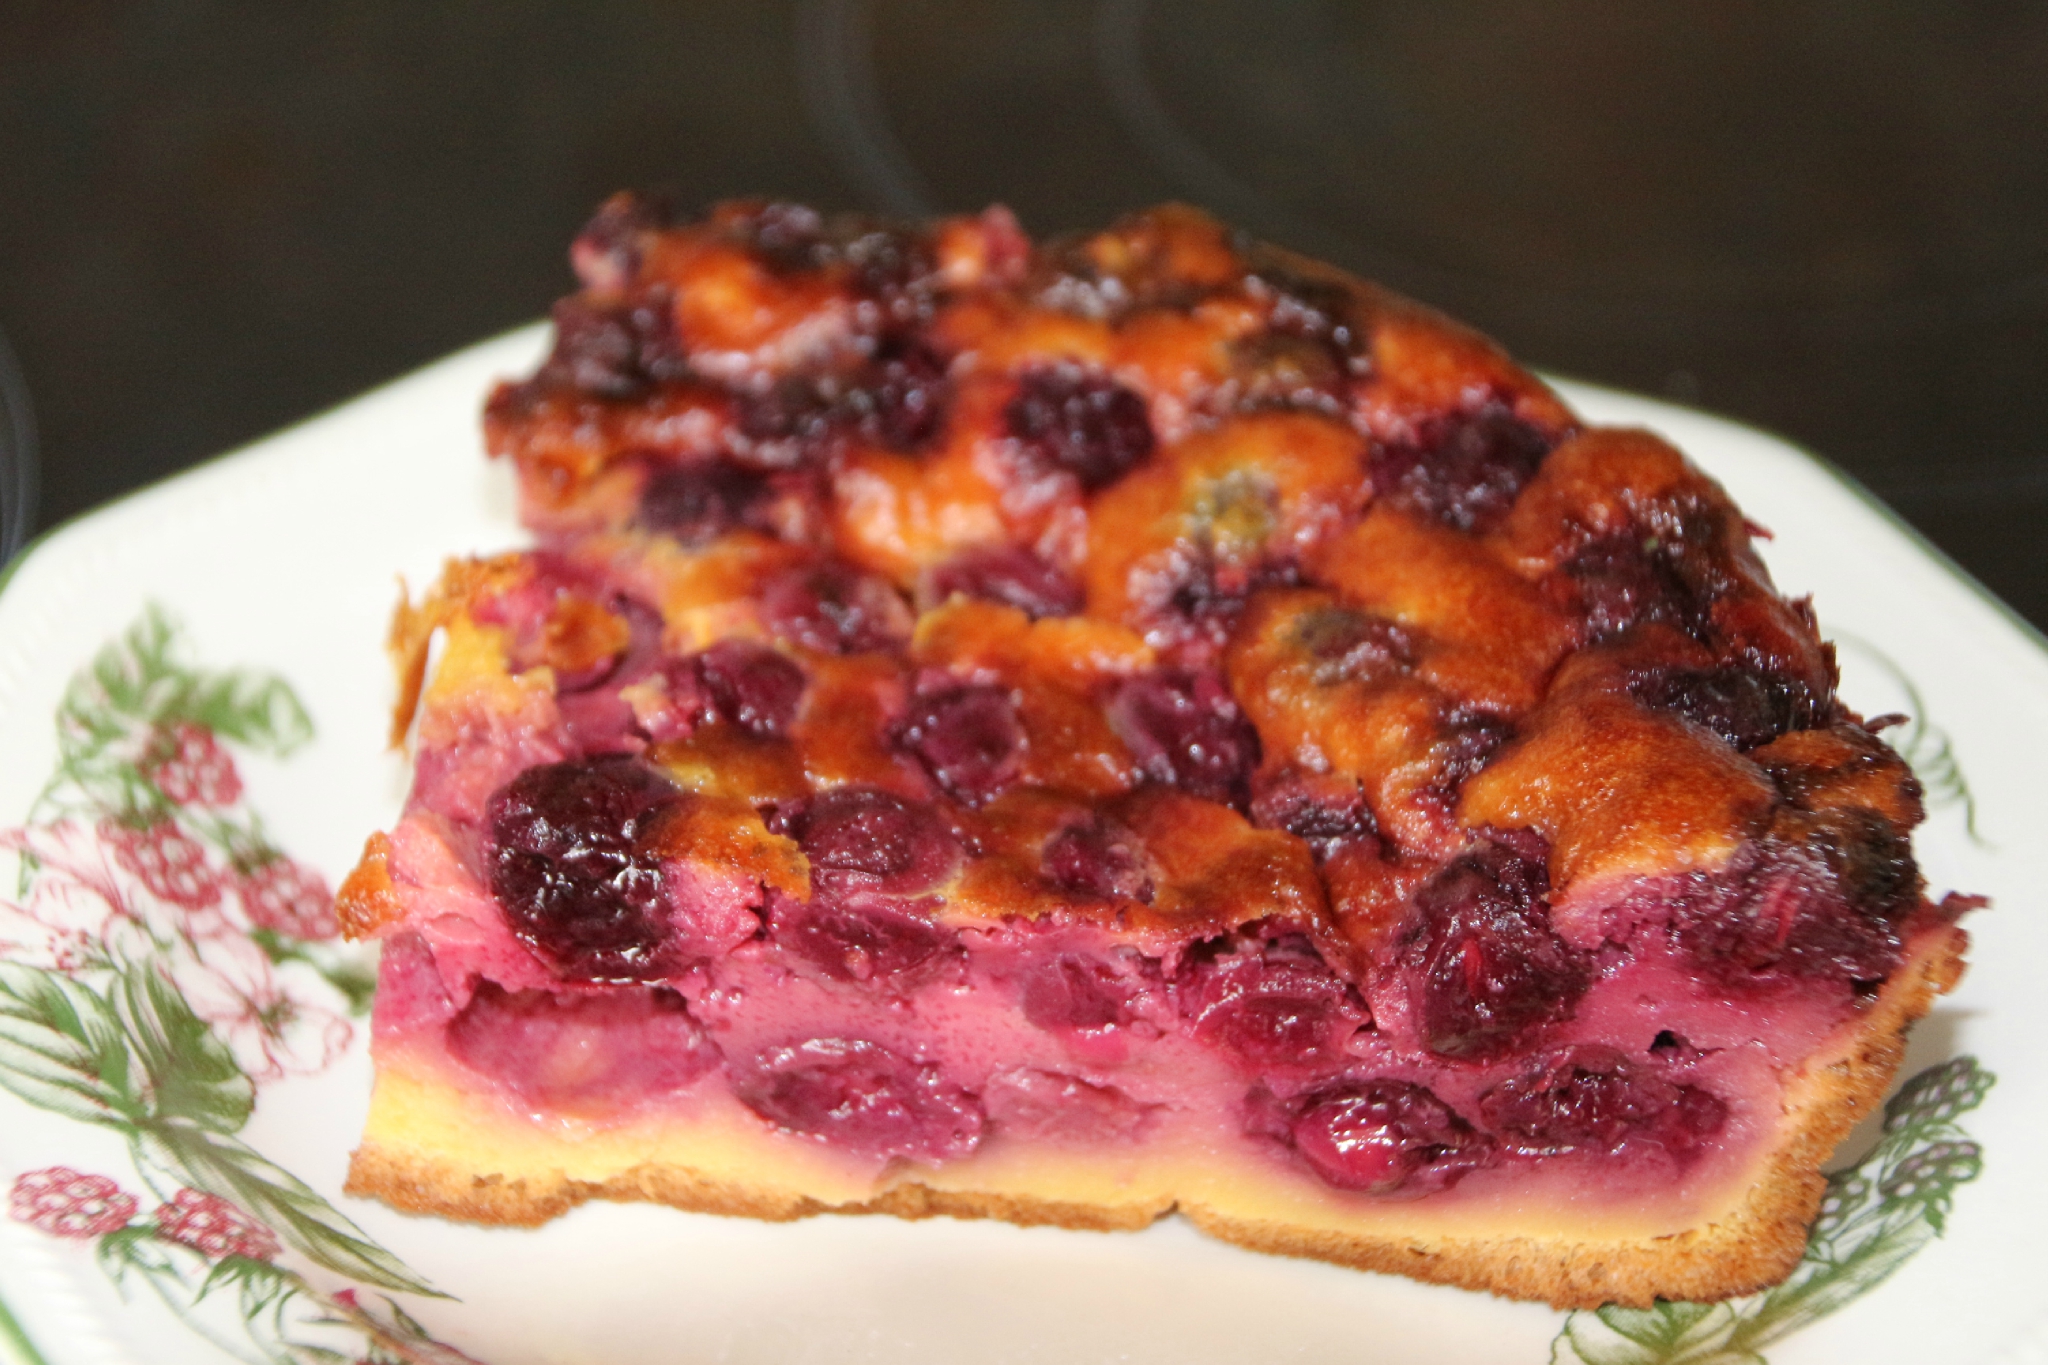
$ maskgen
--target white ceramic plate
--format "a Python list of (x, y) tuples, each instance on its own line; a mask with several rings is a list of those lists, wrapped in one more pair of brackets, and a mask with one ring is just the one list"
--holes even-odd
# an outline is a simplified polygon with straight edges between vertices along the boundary
[[(1590, 419), (1654, 426), (1723, 480), (1751, 516), (1777, 533), (1764, 552), (1782, 588), (1814, 595), (1826, 632), (1843, 640), (1844, 695), (1863, 712), (1912, 711), (1915, 724), (1890, 735), (1920, 766), (1934, 800), (1918, 847), (1932, 885), (1988, 894), (1968, 979), (1917, 1032), (1907, 1072), (1968, 1053), (1999, 1078), (1983, 1102), (1947, 1128), (1946, 1176), (1972, 1174), (1962, 1132), (1982, 1146), (1982, 1177), (1955, 1184), (1948, 1227), (1871, 1292), (1791, 1334), (1787, 1302), (1603, 1321), (1535, 1306), (1235, 1250), (1170, 1220), (1142, 1234), (1103, 1235), (963, 1222), (825, 1218), (783, 1227), (631, 1206), (588, 1206), (539, 1231), (486, 1230), (401, 1215), (339, 1192), (367, 1096), (366, 1027), (335, 987), (347, 950), (272, 936), (270, 956), (252, 949), (247, 926), (282, 912), (232, 871), (225, 847), (254, 836), (334, 880), (398, 807), (406, 775), (383, 741), (390, 687), (381, 644), (400, 575), (419, 585), (450, 555), (518, 545), (509, 475), (482, 459), (476, 415), (489, 381), (528, 368), (544, 342), (537, 327), (472, 349), (347, 406), (107, 508), (44, 538), (17, 566), (0, 596), (0, 756), (0, 875), (0, 1050), (0, 1171), (13, 1215), (0, 1221), (0, 1353), (56, 1364), (249, 1360), (457, 1359), (434, 1339), (495, 1365), (529, 1362), (1482, 1362), (1736, 1360), (1972, 1363), (2047, 1356), (2047, 1187), (2034, 1147), (2048, 1123), (2039, 964), (2048, 961), (2048, 930), (2030, 902), (2048, 869), (2040, 763), (2048, 751), (2048, 658), (2038, 638), (1838, 475), (1770, 436), (1667, 405), (1570, 384), (1564, 391)], [(155, 605), (173, 628), (148, 689), (76, 683), (78, 672)], [(149, 849), (104, 821), (121, 783), (140, 771), (184, 800)], [(162, 992), (126, 1000), (92, 945), (110, 941), (134, 980), (154, 969), (210, 1024), (210, 1044)], [(236, 1193), (281, 1232), (296, 1209), (298, 1236), (270, 1236), (183, 1186)], [(350, 1276), (341, 1217), (397, 1259)], [(399, 1262), (453, 1298), (376, 1292)], [(1925, 1234), (1895, 1199), (1875, 1215), (1898, 1247)], [(254, 1113), (243, 1124), (234, 1067), (259, 1073)], [(302, 702), (313, 733), (296, 745), (296, 714), (267, 672)], [(55, 720), (68, 691), (79, 709), (64, 752)], [(3, 847), (26, 843), (41, 855), (19, 873)], [(240, 691), (200, 686), (240, 668)], [(242, 791), (221, 788), (225, 753)]]

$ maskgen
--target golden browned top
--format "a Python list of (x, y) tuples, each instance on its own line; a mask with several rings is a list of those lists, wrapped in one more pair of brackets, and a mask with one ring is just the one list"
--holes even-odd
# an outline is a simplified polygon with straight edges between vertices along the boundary
[[(431, 631), (449, 632), (439, 678), (427, 686), (422, 745), (452, 745), (477, 725), (549, 727), (561, 751), (639, 751), (708, 803), (676, 845), (720, 849), (773, 886), (803, 885), (802, 855), (763, 816), (835, 786), (875, 787), (940, 811), (967, 855), (944, 889), (952, 916), (1108, 914), (1135, 932), (1174, 933), (1276, 918), (1365, 951), (1382, 945), (1414, 887), (1486, 831), (1531, 830), (1548, 842), (1551, 894), (1560, 900), (1639, 875), (1714, 868), (1785, 820), (1852, 806), (1903, 832), (1920, 814), (1906, 767), (1834, 700), (1834, 664), (1805, 607), (1774, 592), (1742, 517), (1719, 486), (1647, 431), (1590, 429), (1488, 341), (1417, 305), (1168, 205), (1089, 236), (1034, 248), (1003, 209), (909, 229), (748, 202), (682, 226), (625, 197), (605, 207), (574, 250), (584, 289), (558, 307), (555, 353), (533, 378), (499, 388), (486, 414), (490, 450), (513, 461), (541, 554), (462, 566), (394, 628), (409, 720)], [(785, 721), (743, 720), (689, 661), (727, 640), (753, 640), (797, 666), (802, 694)], [(1048, 872), (1052, 843), (1085, 826), (1132, 865), (1106, 882)], [(607, 730), (563, 700), (620, 668)]]

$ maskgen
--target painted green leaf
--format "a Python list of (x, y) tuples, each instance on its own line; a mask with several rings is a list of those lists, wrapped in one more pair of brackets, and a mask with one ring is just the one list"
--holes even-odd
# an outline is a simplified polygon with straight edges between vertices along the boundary
[[(109, 1278), (125, 1292), (134, 1276), (141, 1275), (169, 1302), (181, 1300), (191, 1289), (186, 1267), (202, 1273), (207, 1262), (197, 1252), (163, 1240), (148, 1225), (132, 1225), (99, 1237), (95, 1247), (96, 1258)], [(176, 1300), (167, 1290), (177, 1290)]]
[(1956, 1188), (1981, 1174), (1982, 1151), (1954, 1122), (1982, 1102), (1996, 1079), (1967, 1056), (1919, 1072), (1886, 1106), (1885, 1136), (1862, 1162), (1831, 1177), (1803, 1259), (1782, 1284), (1762, 1294), (1717, 1305), (1661, 1303), (1651, 1310), (1605, 1309), (1570, 1314), (1552, 1347), (1552, 1365), (1764, 1365), (1761, 1348), (1830, 1314), (1879, 1285), (1943, 1230)]
[(442, 1296), (323, 1198), (290, 1173), (233, 1137), (178, 1120), (145, 1124), (133, 1139), (138, 1163), (168, 1173), (192, 1187), (233, 1202), (319, 1264), (358, 1281), (392, 1289), (434, 1296)]
[(1727, 1305), (1660, 1302), (1650, 1310), (1631, 1310), (1610, 1305), (1592, 1313), (1573, 1313), (1552, 1348), (1553, 1365), (1760, 1365), (1761, 1357), (1729, 1346), (1736, 1313)]
[(223, 1133), (237, 1132), (246, 1122), (254, 1106), (255, 1091), (228, 1049), (168, 981), (148, 966), (124, 970), (113, 993), (115, 1006), (134, 1046), (136, 1060), (149, 1085), (152, 1113), (157, 1119), (180, 1120)]
[(237, 1255), (227, 1255), (214, 1264), (193, 1295), (195, 1303), (215, 1292), (226, 1289), (236, 1291), (238, 1311), (246, 1321), (266, 1312), (274, 1312), (285, 1300), (300, 1291), (297, 1277), (268, 1262)]
[(1976, 801), (1947, 732), (1930, 720), (1923, 697), (1910, 676), (1890, 655), (1869, 641), (1846, 632), (1836, 632), (1837, 644), (1854, 650), (1887, 674), (1906, 696), (1905, 726), (1887, 740), (1893, 749), (1905, 760), (1922, 783), (1925, 802), (1931, 807), (1960, 805), (1968, 838), (1980, 846), (1989, 846), (1978, 831)]
[(310, 717), (287, 682), (275, 674), (236, 670), (217, 672), (201, 670), (178, 658), (178, 630), (162, 608), (152, 603), (122, 636), (105, 646), (70, 683), (57, 712), (58, 771), (32, 808), (31, 819), (67, 814), (98, 818), (109, 814), (143, 822), (172, 813), (168, 801), (136, 765), (136, 743), (154, 727), (187, 721), (206, 727), (222, 738), (282, 757), (306, 742), (314, 732)]
[(287, 754), (312, 737), (312, 722), (291, 688), (279, 676), (232, 673), (195, 677), (188, 689), (179, 695), (167, 719), (189, 720), (213, 730), (218, 737), (277, 754)]
[(71, 1118), (126, 1130), (143, 1115), (143, 1104), (135, 1089), (126, 1034), (112, 1007), (88, 987), (59, 974), (20, 963), (0, 962), (0, 1085), (28, 1102)]
[(59, 711), (59, 726), (86, 741), (110, 739), (127, 732), (135, 721), (157, 724), (186, 720), (205, 726), (222, 738), (283, 755), (312, 737), (311, 720), (289, 685), (278, 675), (240, 671), (208, 672), (185, 663), (177, 657), (178, 630), (161, 606), (150, 603), (135, 624), (96, 655), (88, 670), (72, 681)]
[(437, 1339), (390, 1298), (385, 1297), (386, 1312), (381, 1317), (374, 1308), (352, 1298), (336, 1304), (345, 1317), (369, 1337), (374, 1346), (366, 1360), (377, 1365), (481, 1365), (474, 1358)]
[(1980, 1069), (1972, 1057), (1962, 1056), (1923, 1070), (1907, 1082), (1885, 1105), (1884, 1132), (1893, 1134), (1911, 1126), (1936, 1122), (1953, 1122), (1957, 1117), (1981, 1104), (1996, 1078)]

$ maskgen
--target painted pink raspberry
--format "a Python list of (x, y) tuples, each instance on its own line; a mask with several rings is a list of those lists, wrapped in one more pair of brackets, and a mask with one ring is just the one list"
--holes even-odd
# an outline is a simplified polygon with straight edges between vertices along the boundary
[(264, 1262), (275, 1257), (282, 1247), (273, 1232), (224, 1199), (184, 1187), (167, 1203), (159, 1205), (156, 1211), (158, 1236), (191, 1248), (213, 1260), (233, 1255)]
[(13, 1218), (54, 1236), (84, 1239), (98, 1236), (124, 1227), (137, 1211), (137, 1199), (121, 1191), (113, 1180), (105, 1176), (85, 1174), (60, 1166), (26, 1173), (17, 1178), (11, 1190), (9, 1210)]
[(209, 728), (190, 722), (180, 722), (166, 730), (160, 728), (145, 761), (145, 771), (169, 800), (176, 804), (215, 807), (231, 806), (242, 795), (242, 783), (230, 754), (221, 746)]
[(112, 847), (119, 865), (142, 881), (153, 895), (167, 902), (192, 910), (208, 907), (219, 899), (221, 888), (219, 874), (209, 865), (205, 848), (170, 819), (162, 819), (142, 830), (111, 820), (100, 823), (99, 836)]
[(334, 894), (319, 873), (287, 856), (280, 855), (244, 874), (239, 883), (240, 896), (252, 924), (292, 937), (308, 940), (331, 939), (340, 933), (334, 909)]

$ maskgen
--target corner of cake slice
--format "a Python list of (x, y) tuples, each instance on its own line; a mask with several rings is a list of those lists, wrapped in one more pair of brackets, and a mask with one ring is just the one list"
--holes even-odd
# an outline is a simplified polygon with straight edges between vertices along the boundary
[(392, 631), (416, 782), (396, 827), (374, 837), (339, 898), (349, 933), (382, 941), (373, 1101), (349, 1188), (406, 1209), (490, 1223), (537, 1224), (595, 1197), (778, 1219), (839, 1210), (1135, 1229), (1171, 1211), (1242, 1245), (1571, 1306), (1721, 1298), (1775, 1282), (1798, 1260), (1832, 1147), (1883, 1094), (1912, 1021), (1961, 973), (1963, 897), (1929, 900), (1907, 841), (1922, 812), (1911, 772), (1841, 701), (1810, 611), (1777, 595), (1721, 488), (1649, 433), (1588, 428), (1488, 342), (1412, 304), (1171, 206), (1038, 250), (1001, 209), (916, 229), (746, 202), (683, 225), (622, 197), (576, 243), (583, 290), (559, 307), (553, 356), (488, 405), (491, 450), (514, 461), (537, 551), (458, 564)]

